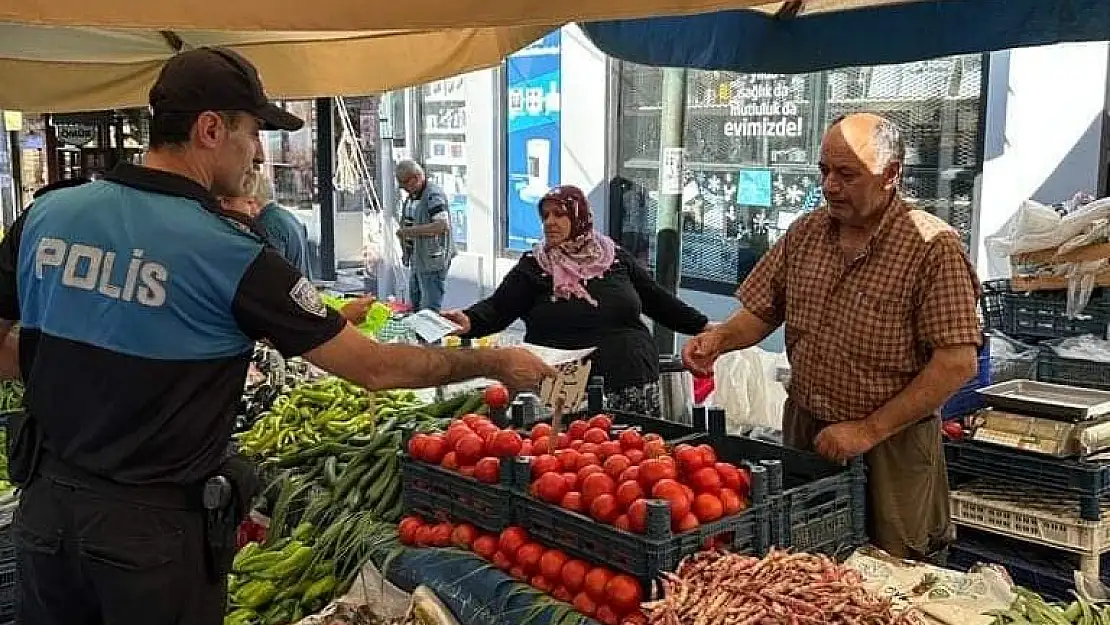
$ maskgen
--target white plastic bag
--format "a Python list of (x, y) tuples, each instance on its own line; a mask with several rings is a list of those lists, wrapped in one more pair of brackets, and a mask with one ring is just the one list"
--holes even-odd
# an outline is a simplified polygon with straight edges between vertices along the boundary
[(785, 354), (767, 352), (757, 347), (726, 354), (718, 359), (714, 367), (714, 391), (705, 403), (725, 409), (726, 415), (726, 428), (730, 434), (740, 433), (752, 426), (781, 429), (783, 407), (786, 397), (785, 387), (776, 379), (778, 367), (785, 362)]

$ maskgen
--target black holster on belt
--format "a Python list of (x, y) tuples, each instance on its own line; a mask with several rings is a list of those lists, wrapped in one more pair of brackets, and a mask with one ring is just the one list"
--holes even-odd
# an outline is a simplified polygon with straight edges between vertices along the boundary
[(236, 550), (236, 539), (238, 527), (251, 511), (255, 498), (261, 493), (262, 483), (254, 464), (242, 456), (232, 455), (227, 458), (214, 475), (206, 480), (202, 487), (201, 499), (205, 513), (205, 533), (207, 548), (207, 569), (213, 583), (217, 583), (229, 573)]
[(37, 473), (43, 457), (43, 434), (36, 421), (29, 411), (22, 410), (6, 413), (8, 468), (9, 478), (12, 483), (21, 488), (26, 488)]

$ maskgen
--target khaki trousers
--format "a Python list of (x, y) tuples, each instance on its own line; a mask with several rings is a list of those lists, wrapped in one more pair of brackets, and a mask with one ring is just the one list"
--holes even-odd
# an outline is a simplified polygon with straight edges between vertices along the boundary
[[(882, 442), (865, 455), (868, 472), (868, 533), (873, 543), (895, 557), (929, 561), (941, 554), (954, 537), (949, 508), (949, 489), (942, 445), (939, 416), (934, 415), (909, 426), (894, 436)], [(783, 419), (783, 439), (785, 444), (798, 449), (814, 452), (814, 441), (818, 433), (831, 422), (821, 420), (788, 398), (785, 405)]]

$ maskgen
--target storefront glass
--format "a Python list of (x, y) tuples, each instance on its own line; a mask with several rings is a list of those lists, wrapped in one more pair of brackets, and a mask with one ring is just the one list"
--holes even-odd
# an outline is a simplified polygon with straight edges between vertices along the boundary
[(466, 76), (458, 76), (428, 83), (419, 88), (418, 106), (420, 125), (420, 144), (422, 163), (428, 177), (443, 188), (449, 199), (451, 223), (457, 248), (461, 251), (467, 250), (468, 229), (467, 156), (468, 105), (465, 86)]
[[(973, 226), (973, 183), (981, 167), (982, 57), (964, 56), (901, 65), (843, 69), (804, 75), (756, 74), (688, 70), (684, 135), (686, 162), (682, 183), (682, 286), (730, 294), (797, 216), (815, 208), (822, 200), (817, 162), (823, 130), (840, 115), (860, 110), (881, 113), (899, 124), (908, 145), (902, 186), (906, 197), (919, 208), (933, 212), (956, 227), (969, 245)], [(620, 69), (619, 174), (612, 182), (611, 223), (622, 244), (648, 264), (654, 263), (655, 219), (662, 118), (662, 69), (624, 63)]]

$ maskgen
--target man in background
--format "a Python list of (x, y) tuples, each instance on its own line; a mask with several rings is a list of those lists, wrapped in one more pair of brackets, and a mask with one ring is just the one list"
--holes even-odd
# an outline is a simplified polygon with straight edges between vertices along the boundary
[(428, 180), (422, 167), (413, 160), (404, 160), (397, 164), (395, 174), (399, 185), (407, 194), (402, 213), (402, 226), (397, 233), (403, 248), (403, 262), (410, 270), (409, 290), (411, 303), (414, 311), (425, 310), (439, 311), (442, 307), (447, 276), (455, 253), (455, 245), (451, 228), (447, 197), (442, 188)]
[(258, 230), (275, 249), (307, 278), (313, 279), (309, 261), (308, 244), (308, 235), (306, 225), (293, 212), (274, 201), (272, 181), (263, 173), (257, 172), (252, 176), (247, 189), (249, 195), (259, 208), (254, 224)]

